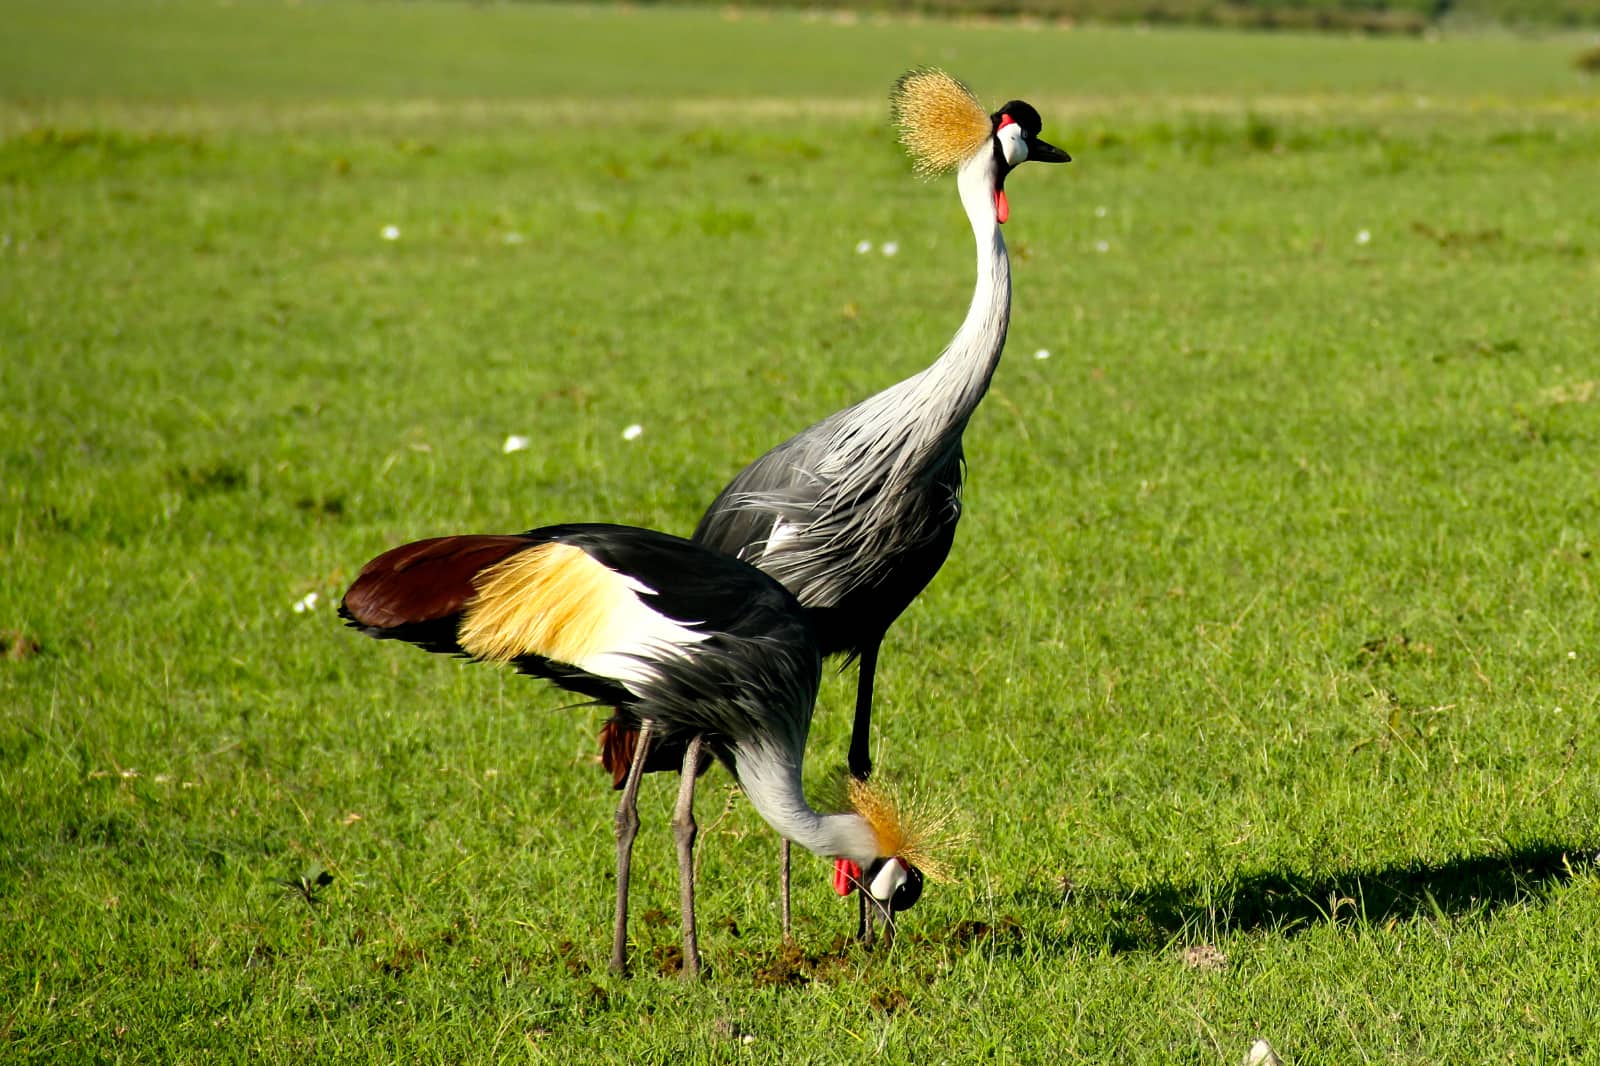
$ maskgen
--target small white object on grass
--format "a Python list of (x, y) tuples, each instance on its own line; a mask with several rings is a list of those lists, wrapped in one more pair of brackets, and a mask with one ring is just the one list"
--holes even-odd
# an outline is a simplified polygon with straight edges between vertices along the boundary
[(881, 248), (882, 254), (887, 257), (892, 257), (896, 255), (899, 249), (898, 242), (892, 241), (884, 243)]
[(531, 444), (531, 440), (528, 436), (512, 434), (507, 436), (502, 447), (503, 454), (509, 454), (528, 449)]
[(1359, 245), (1365, 245), (1371, 242), (1371, 234), (1369, 230), (1365, 229), (1360, 229), (1355, 236), (1355, 242)]
[(1095, 217), (1099, 218), (1103, 218), (1107, 216), (1108, 210), (1105, 206), (1097, 206), (1094, 210)]
[(1265, 1039), (1257, 1038), (1252, 1044), (1243, 1061), (1243, 1066), (1283, 1066), (1282, 1060)]
[(293, 605), (293, 611), (296, 613), (304, 613), (315, 608), (319, 598), (319, 594), (315, 591), (308, 593)]
[(1034, 356), (1035, 360), (1045, 360), (1049, 358), (1051, 354), (1049, 350), (1044, 348), (1041, 348), (1035, 351)]
[(502, 239), (505, 244), (511, 245), (524, 243), (526, 238), (522, 233), (513, 231), (505, 234)]
[(628, 426), (623, 430), (622, 434), (623, 440), (630, 441), (637, 439), (642, 434), (643, 430), (642, 425), (636, 423)]
[(381, 236), (384, 240), (393, 241), (398, 240), (401, 234), (399, 227), (392, 224), (384, 226), (381, 231)]
[(866, 240), (862, 240), (857, 243), (855, 249), (858, 254), (866, 254), (872, 251), (873, 245), (871, 241)]
[(1095, 250), (1100, 253), (1105, 253), (1109, 251), (1110, 245), (1108, 241), (1104, 240), (1099, 240), (1095, 242)]

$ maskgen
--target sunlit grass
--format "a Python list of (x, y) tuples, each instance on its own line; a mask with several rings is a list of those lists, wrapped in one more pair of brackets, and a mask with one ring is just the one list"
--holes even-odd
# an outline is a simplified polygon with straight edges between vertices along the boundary
[[(350, 4), (221, 8), (184, 2), (126, 20), (113, 7), (19, 8), (38, 31), (27, 64), (5, 63), (0, 206), (0, 1041), (40, 1060), (704, 1060), (1238, 1061), (1258, 1034), (1295, 1062), (1579, 1060), (1595, 1031), (1597, 599), (1600, 211), (1592, 194), (1595, 101), (1537, 41), (1445, 40), (1381, 77), (1400, 42), (816, 24), (788, 17), (729, 23), (712, 13)], [(887, 955), (839, 945), (851, 921), (815, 859), (798, 862), (798, 952), (779, 951), (773, 837), (717, 770), (702, 783), (701, 915), (709, 981), (689, 988), (670, 977), (676, 896), (665, 817), (675, 780), (647, 781), (637, 875), (634, 980), (605, 974), (613, 796), (593, 758), (599, 715), (518, 677), (358, 639), (330, 611), (363, 560), (410, 537), (596, 518), (684, 531), (741, 463), (804, 424), (926, 365), (954, 329), (971, 288), (971, 240), (949, 184), (916, 182), (884, 126), (882, 95), (899, 68), (928, 57), (950, 64), (990, 99), (1029, 95), (1073, 165), (1018, 173), (1010, 185), (1016, 307), (1007, 357), (968, 435), (968, 507), (950, 564), (891, 634), (882, 667), (876, 760), (883, 774), (960, 809), (972, 840), (953, 885), (930, 890)], [(819, 795), (842, 764), (853, 673), (827, 679), (807, 771)], [(245, 23), (284, 42), (260, 68), (226, 62)], [(574, 18), (596, 27), (568, 50), (544, 34)], [(1232, 60), (1188, 64), (1198, 39)], [(338, 42), (381, 42), (365, 60)]]

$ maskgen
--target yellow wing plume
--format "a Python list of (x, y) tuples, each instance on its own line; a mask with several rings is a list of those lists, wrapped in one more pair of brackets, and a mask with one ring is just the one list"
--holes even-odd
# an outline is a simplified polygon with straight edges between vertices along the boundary
[(461, 647), (476, 658), (505, 662), (529, 653), (577, 665), (608, 649), (605, 645), (615, 617), (631, 595), (623, 579), (572, 544), (545, 543), (516, 554), (482, 571), (474, 580), (476, 595), (466, 609), (457, 635)]
[(963, 164), (987, 144), (992, 131), (992, 121), (973, 93), (967, 86), (944, 71), (934, 68), (919, 68), (907, 72), (898, 79), (891, 94), (892, 113), (901, 141), (912, 157), (919, 173), (930, 176)]

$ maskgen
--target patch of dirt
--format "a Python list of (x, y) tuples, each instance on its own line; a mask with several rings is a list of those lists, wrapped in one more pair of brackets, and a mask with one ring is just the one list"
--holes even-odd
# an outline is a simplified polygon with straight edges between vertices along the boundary
[(909, 1008), (910, 1004), (909, 998), (905, 992), (899, 988), (889, 987), (872, 991), (869, 996), (868, 1003), (873, 1009), (886, 1014), (893, 1014)]
[(1228, 957), (1218, 948), (1210, 943), (1188, 946), (1179, 953), (1179, 959), (1186, 968), (1203, 972), (1222, 972), (1228, 968)]
[(724, 1017), (715, 1019), (711, 1027), (711, 1033), (714, 1038), (747, 1045), (756, 1042), (755, 1035), (746, 1031), (737, 1021)]
[(782, 945), (770, 959), (758, 963), (753, 973), (753, 983), (757, 988), (772, 987), (800, 987), (810, 983), (816, 967), (816, 960), (808, 957), (798, 944), (790, 942)]
[(1404, 633), (1370, 639), (1362, 644), (1356, 656), (1357, 665), (1368, 665), (1372, 664), (1393, 665), (1428, 658), (1434, 654), (1434, 647), (1430, 644), (1412, 639)]
[(1437, 229), (1422, 221), (1413, 221), (1411, 228), (1418, 235), (1437, 244), (1441, 249), (1452, 250), (1461, 250), (1498, 244), (1504, 240), (1504, 233), (1497, 228), (1493, 228), (1471, 231), (1445, 230)]
[(299, 498), (295, 501), (295, 506), (298, 510), (318, 516), (339, 517), (345, 513), (345, 504), (343, 498), (338, 496), (328, 498), (307, 496)]
[(224, 461), (203, 467), (178, 466), (169, 473), (169, 479), (188, 499), (199, 499), (210, 495), (232, 493), (244, 490), (249, 487), (249, 474), (243, 467), (235, 463)]
[(43, 648), (39, 642), (19, 629), (0, 630), (0, 660), (19, 662), (29, 659), (39, 654)]
[(1600, 380), (1588, 379), (1569, 384), (1555, 386), (1542, 390), (1540, 398), (1550, 405), (1580, 404), (1588, 403), (1600, 397)]
[(563, 940), (557, 944), (555, 950), (558, 957), (569, 975), (576, 977), (588, 972), (590, 968), (577, 946), (571, 940)]
[(409, 942), (398, 944), (388, 959), (378, 962), (377, 969), (384, 975), (394, 977), (403, 976), (420, 963), (425, 963), (428, 957), (426, 951), (419, 945)]
[[(993, 924), (979, 920), (963, 920), (950, 929), (943, 939), (944, 944), (960, 953), (964, 953), (980, 943), (991, 943), (1008, 945), (1019, 943), (1024, 939), (1024, 928), (1014, 916), (1006, 915)], [(939, 943), (939, 938), (929, 937), (925, 940), (930, 943)]]
[(273, 946), (260, 939), (252, 946), (245, 960), (243, 965), (246, 970), (272, 966), (278, 957), (279, 951)]
[(683, 968), (683, 952), (681, 946), (677, 944), (659, 944), (652, 949), (651, 956), (658, 972), (663, 976), (671, 976), (680, 973)]

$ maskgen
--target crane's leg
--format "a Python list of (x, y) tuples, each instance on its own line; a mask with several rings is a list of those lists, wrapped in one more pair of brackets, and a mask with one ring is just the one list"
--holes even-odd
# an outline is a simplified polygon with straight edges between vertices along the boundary
[(627, 971), (627, 931), (628, 897), (632, 847), (639, 823), (636, 804), (636, 798), (648, 750), (651, 731), (650, 722), (643, 722), (640, 726), (632, 761), (615, 819), (618, 852), (617, 861), (617, 900), (615, 917), (613, 947), (610, 968), (615, 974), (624, 975)]
[(859, 780), (865, 780), (871, 775), (872, 765), (870, 754), (870, 723), (875, 675), (879, 648), (879, 644), (875, 643), (862, 649), (859, 662), (858, 687), (854, 721), (848, 759), (849, 772)]
[(680, 897), (683, 944), (682, 974), (687, 980), (698, 977), (700, 967), (694, 907), (694, 882), (693, 849), (697, 834), (697, 826), (693, 813), (693, 795), (703, 737), (696, 735), (688, 743), (684, 757), (676, 809), (672, 823), (677, 845), (680, 880)]
[(791, 925), (791, 900), (790, 896), (791, 880), (791, 842), (786, 838), (780, 838), (780, 914), (783, 940), (786, 944), (792, 940)]
[[(862, 649), (859, 664), (857, 701), (848, 758), (848, 764), (851, 775), (864, 782), (870, 775), (872, 768), (870, 753), (870, 721), (879, 643), (875, 643)], [(876, 909), (867, 892), (860, 891), (857, 938), (870, 948), (874, 941), (874, 918)]]
[(880, 907), (875, 904), (873, 908), (881, 919), (883, 927), (882, 936), (883, 949), (887, 950), (892, 946), (896, 930), (896, 923), (895, 918), (888, 905), (884, 904)]

